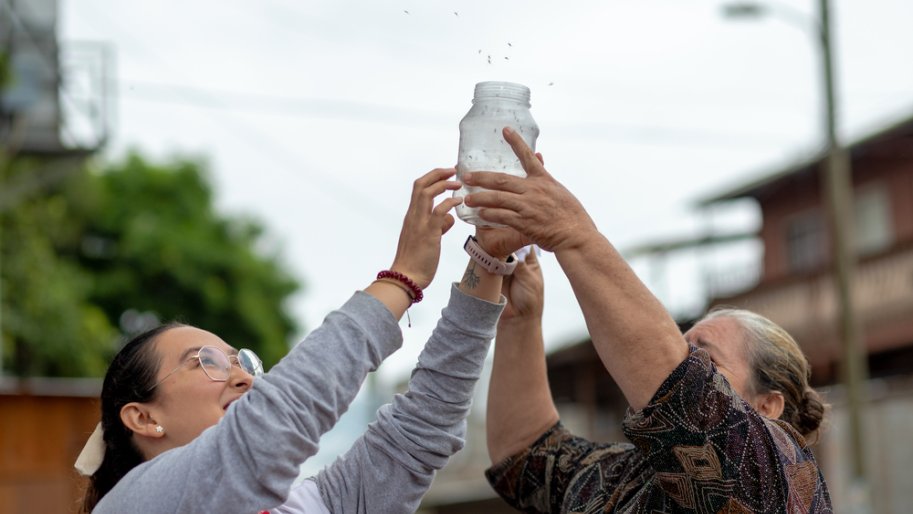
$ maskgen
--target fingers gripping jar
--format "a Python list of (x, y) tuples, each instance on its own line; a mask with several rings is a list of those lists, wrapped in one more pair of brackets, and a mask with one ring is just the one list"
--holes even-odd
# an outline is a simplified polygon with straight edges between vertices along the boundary
[[(530, 91), (528, 87), (518, 84), (506, 82), (483, 82), (476, 84), (471, 108), (460, 123), (460, 139), (457, 166), (457, 180), (461, 180), (462, 173), (468, 171), (496, 171), (522, 177), (527, 176), (519, 160), (503, 137), (502, 128), (509, 127), (516, 131), (534, 151), (539, 129), (530, 112)], [(457, 215), (466, 222), (478, 226), (501, 226), (482, 220), (478, 215), (478, 208), (471, 208), (461, 203), (457, 208)], [(463, 197), (481, 189), (464, 186), (453, 193), (455, 197)]]

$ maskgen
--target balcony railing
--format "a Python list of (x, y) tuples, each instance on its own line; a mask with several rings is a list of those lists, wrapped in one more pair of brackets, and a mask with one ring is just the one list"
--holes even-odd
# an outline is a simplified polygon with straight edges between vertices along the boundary
[[(712, 300), (712, 305), (727, 304), (755, 311), (773, 320), (793, 335), (803, 347), (813, 364), (823, 364), (836, 360), (839, 345), (834, 344), (837, 308), (833, 280), (826, 269), (815, 274), (762, 283), (749, 291), (728, 297), (719, 296)], [(859, 263), (856, 275), (854, 304), (864, 327), (868, 352), (888, 350), (913, 341), (913, 331), (898, 329), (898, 325), (908, 323), (913, 313), (913, 244), (907, 244), (884, 253), (862, 259)]]

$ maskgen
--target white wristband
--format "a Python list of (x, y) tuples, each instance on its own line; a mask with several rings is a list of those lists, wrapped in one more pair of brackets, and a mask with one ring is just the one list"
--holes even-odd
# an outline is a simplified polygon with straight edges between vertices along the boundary
[(464, 249), (476, 263), (480, 265), (490, 273), (498, 275), (511, 275), (514, 271), (518, 263), (518, 261), (513, 254), (509, 255), (506, 261), (502, 261), (489, 255), (480, 245), (474, 236), (469, 235), (464, 245)]

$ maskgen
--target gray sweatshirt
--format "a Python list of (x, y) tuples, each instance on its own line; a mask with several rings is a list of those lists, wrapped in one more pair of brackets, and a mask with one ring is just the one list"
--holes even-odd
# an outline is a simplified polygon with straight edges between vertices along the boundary
[[(332, 427), (351, 402), (365, 377), (402, 344), (402, 335), (392, 314), (372, 296), (359, 292), (293, 349), (270, 372), (257, 379), (248, 393), (232, 404), (223, 419), (187, 445), (166, 452), (134, 468), (99, 503), (93, 513), (224, 513), (255, 514), (284, 504), (301, 463), (316, 453), (320, 436)], [(316, 484), (325, 506), (333, 513), (374, 513), (415, 512), (434, 475), (462, 445), (473, 387), (477, 381), (504, 302), (493, 304), (462, 294), (454, 285), (450, 299), (413, 372), (408, 391), (380, 409), (376, 420), (350, 450), (316, 477)]]

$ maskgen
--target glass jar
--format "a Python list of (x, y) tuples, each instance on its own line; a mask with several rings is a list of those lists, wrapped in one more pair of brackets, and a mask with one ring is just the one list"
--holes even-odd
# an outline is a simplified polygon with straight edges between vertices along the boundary
[[(476, 84), (471, 108), (459, 124), (460, 138), (457, 165), (457, 180), (461, 180), (462, 173), (466, 171), (496, 171), (522, 177), (527, 176), (519, 160), (503, 137), (502, 128), (509, 127), (516, 131), (534, 151), (539, 129), (530, 112), (530, 91), (528, 87), (516, 83), (491, 81)], [(501, 226), (482, 220), (478, 215), (478, 208), (471, 208), (461, 203), (456, 209), (458, 216), (467, 223), (479, 226)], [(464, 186), (453, 193), (455, 198), (476, 192), (481, 188)]]

